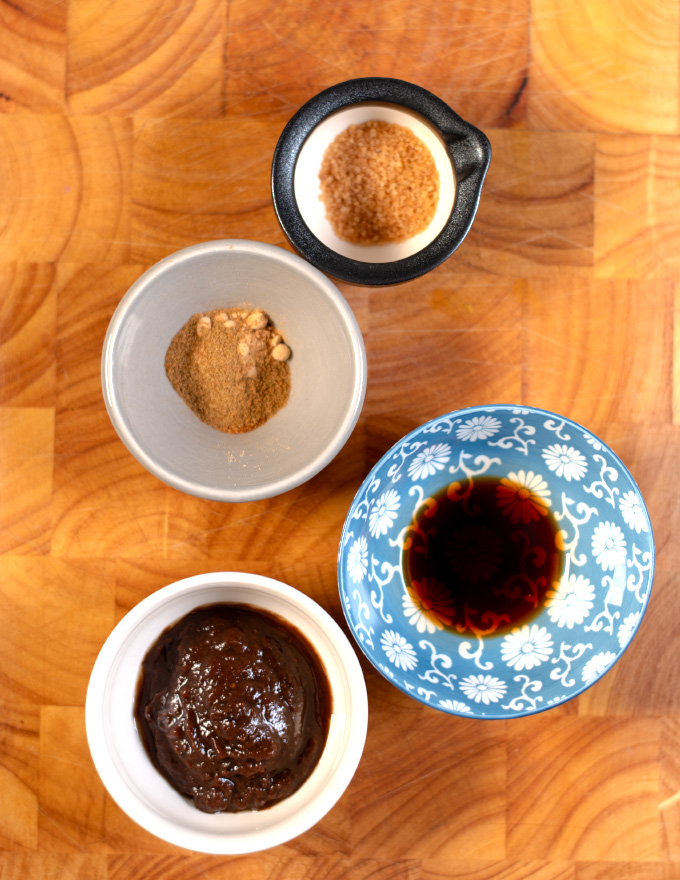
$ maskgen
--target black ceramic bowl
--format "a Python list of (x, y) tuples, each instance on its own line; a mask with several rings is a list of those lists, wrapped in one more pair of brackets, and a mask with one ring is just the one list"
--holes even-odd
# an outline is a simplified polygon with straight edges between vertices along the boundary
[[(339, 83), (316, 95), (293, 116), (281, 134), (273, 156), (271, 185), (274, 206), (281, 226), (293, 247), (314, 266), (337, 279), (359, 285), (376, 286), (397, 284), (425, 274), (443, 262), (459, 247), (472, 225), (491, 156), (490, 142), (482, 132), (464, 120), (439, 98), (417, 85), (391, 78), (362, 78)], [(338, 238), (326, 217), (320, 194), (319, 170), (325, 149), (338, 134), (349, 126), (374, 119), (397, 123), (411, 129), (430, 149), (440, 176), (440, 196), (435, 218), (426, 230), (403, 243), (369, 246), (351, 244)]]

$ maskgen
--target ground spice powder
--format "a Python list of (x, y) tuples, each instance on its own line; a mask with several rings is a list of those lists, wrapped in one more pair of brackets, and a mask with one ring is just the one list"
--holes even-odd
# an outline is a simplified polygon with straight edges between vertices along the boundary
[(177, 393), (200, 419), (214, 428), (227, 433), (243, 433), (257, 428), (284, 406), (289, 398), (290, 388), (289, 348), (262, 310), (230, 309), (194, 314), (174, 337), (166, 353), (165, 366), (167, 376)]
[(322, 200), (325, 206), (327, 217), (338, 237), (345, 241), (361, 245), (376, 245), (401, 242), (425, 230), (435, 215), (439, 194), (439, 175), (429, 149), (410, 129), (396, 124), (375, 120), (350, 126), (338, 135), (325, 151), (319, 174)]

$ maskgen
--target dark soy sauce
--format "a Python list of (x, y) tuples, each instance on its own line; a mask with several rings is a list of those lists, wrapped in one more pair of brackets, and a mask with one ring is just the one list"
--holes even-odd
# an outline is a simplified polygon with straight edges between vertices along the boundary
[(500, 478), (484, 476), (460, 483), (453, 483), (436, 494), (422, 507), (406, 535), (402, 553), (403, 572), (413, 600), (434, 624), (461, 633), (478, 636), (505, 633), (530, 621), (542, 608), (546, 593), (560, 577), (564, 558), (556, 543), (556, 536), (559, 530), (547, 504), (541, 504), (541, 498), (520, 486), (501, 482)]

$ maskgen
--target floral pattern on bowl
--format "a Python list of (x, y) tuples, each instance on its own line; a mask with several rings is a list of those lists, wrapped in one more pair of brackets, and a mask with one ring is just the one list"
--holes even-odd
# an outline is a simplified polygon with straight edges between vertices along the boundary
[[(647, 509), (634, 480), (620, 459), (601, 441), (575, 422), (544, 410), (500, 405), (467, 409), (441, 416), (410, 433), (389, 450), (371, 471), (353, 500), (343, 528), (338, 559), (338, 578), (343, 609), (354, 638), (372, 664), (397, 687), (416, 700), (450, 714), (482, 718), (510, 718), (536, 713), (568, 701), (596, 682), (622, 655), (640, 624), (650, 596), (654, 567), (654, 541)], [(532, 617), (504, 630), (473, 623), (467, 630), (457, 621), (451, 592), (435, 578), (411, 581), (404, 575), (403, 553), (420, 530), (418, 523), (436, 509), (436, 496), (446, 490), (457, 500), (482, 477), (497, 479), (496, 502), (501, 514), (518, 529), (550, 512), (554, 520), (560, 567)], [(451, 576), (480, 582), (493, 576), (500, 552), (494, 531), (480, 521), (462, 531), (468, 547), (474, 545), (476, 555), (466, 559), (451, 540)]]

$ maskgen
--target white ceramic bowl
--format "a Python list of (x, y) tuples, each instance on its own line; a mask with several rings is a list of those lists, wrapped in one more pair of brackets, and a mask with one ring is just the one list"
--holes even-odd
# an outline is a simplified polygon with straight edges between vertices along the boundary
[[(294, 187), (297, 204), (306, 224), (327, 247), (341, 255), (360, 262), (387, 263), (411, 257), (428, 245), (442, 232), (451, 215), (455, 203), (456, 181), (453, 167), (445, 142), (436, 130), (412, 110), (392, 104), (362, 103), (350, 105), (328, 116), (312, 130), (302, 146), (295, 168)], [(358, 125), (371, 121), (379, 121), (399, 125), (410, 130), (429, 150), (438, 173), (440, 192), (435, 214), (426, 229), (403, 242), (383, 245), (360, 245), (345, 241), (338, 237), (326, 215), (326, 207), (321, 198), (320, 171), (326, 150), (337, 136), (352, 125)]]
[[(218, 854), (240, 854), (263, 850), (295, 838), (319, 821), (340, 798), (353, 776), (361, 756), (366, 736), (368, 709), (365, 683), (357, 657), (347, 638), (330, 616), (308, 596), (276, 580), (248, 573), (223, 572), (199, 575), (178, 581), (152, 594), (131, 610), (114, 629), (101, 650), (92, 671), (86, 699), (86, 724), (88, 741), (96, 769), (114, 801), (137, 823), (155, 836), (190, 850)], [(263, 811), (205, 814), (175, 790), (152, 765), (135, 725), (134, 708), (139, 671), (147, 651), (165, 629), (197, 607), (221, 602), (250, 605), (281, 617), (301, 632), (313, 646), (325, 667), (332, 695), (332, 713), (326, 746), (311, 776), (293, 795)]]
[[(198, 244), (172, 254), (145, 272), (123, 297), (112, 318), (105, 339), (102, 360), (102, 387), (108, 413), (120, 438), (137, 460), (155, 476), (177, 489), (207, 499), (229, 502), (250, 501), (278, 495), (307, 481), (331, 461), (346, 442), (358, 419), (366, 391), (366, 356), (361, 332), (351, 309), (335, 285), (318, 270), (299, 257), (278, 247), (254, 241), (226, 240)], [(165, 376), (165, 355), (173, 337), (194, 313), (239, 306), (264, 309), (291, 347), (291, 392), (287, 404), (261, 427), (244, 434), (225, 434), (203, 423), (182, 400)]]

